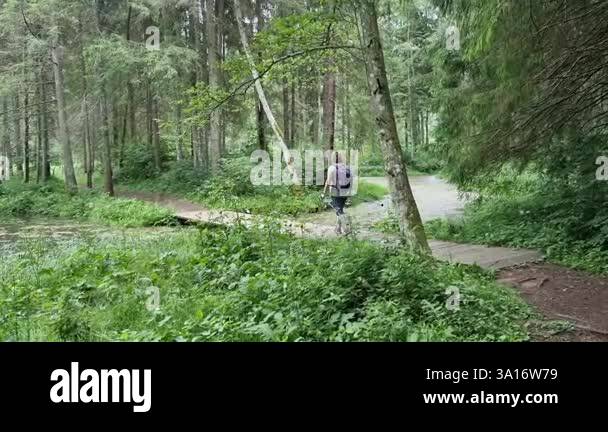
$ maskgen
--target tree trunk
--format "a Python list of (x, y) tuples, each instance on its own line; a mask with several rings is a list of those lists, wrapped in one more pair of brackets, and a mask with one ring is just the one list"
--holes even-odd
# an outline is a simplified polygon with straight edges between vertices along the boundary
[[(263, 107), (256, 95), (256, 116), (257, 138), (257, 145), (259, 149), (265, 150), (267, 149), (266, 138), (266, 120)], [(257, 23), (256, 32), (258, 33), (263, 30), (264, 22), (264, 18), (262, 8), (262, 0), (255, 0), (256, 13)]]
[(23, 175), (22, 147), (21, 134), (21, 115), (20, 100), (19, 89), (17, 89), (14, 100), (14, 125), (15, 147), (15, 154), (14, 161), (16, 165), (17, 176), (22, 177)]
[[(137, 141), (137, 132), (136, 115), (135, 97), (133, 85), (130, 78), (127, 83), (127, 108), (129, 128), (129, 139), (132, 145)], [(126, 38), (127, 42), (131, 42), (131, 29), (132, 11), (132, 7), (133, 6), (129, 5), (127, 21), (126, 28)], [(124, 133), (123, 135), (123, 142), (124, 140)], [(122, 164), (122, 161), (119, 162)]]
[(266, 150), (267, 148), (265, 130), (266, 124), (263, 106), (259, 101), (256, 95), (256, 116), (257, 134), (257, 138), (258, 148), (262, 150)]
[[(408, 89), (409, 111), (409, 126), (410, 138), (409, 142), (411, 150), (411, 158), (414, 159), (417, 145), (419, 140), (418, 131), (418, 126), (416, 110), (415, 94), (413, 86), (414, 75), (413, 62), (413, 51), (411, 48), (409, 51), (408, 80)], [(408, 25), (407, 38), (411, 45), (411, 19)]]
[(296, 140), (296, 117), (297, 119), (296, 110), (296, 89), (295, 84), (296, 83), (292, 82), (291, 87), (291, 96), (290, 119), (291, 120), (290, 127), (290, 138), (289, 140), (291, 148), (294, 148)]
[[(215, 5), (215, 0), (205, 0), (206, 6), (206, 22), (207, 44), (208, 49), (207, 54), (209, 73), (209, 86), (211, 91), (219, 90), (220, 84), (219, 57), (218, 43), (217, 20)], [(219, 162), (221, 155), (221, 148), (220, 113), (219, 108), (213, 111), (210, 116), (209, 131), (208, 137), (209, 141), (208, 151), (209, 157), (209, 165), (212, 171), (216, 171), (219, 167)]]
[(429, 111), (426, 111), (425, 116), (424, 122), (425, 134), (425, 144), (428, 149), (430, 143), (429, 132)]
[(176, 160), (181, 162), (184, 158), (183, 138), (182, 117), (182, 106), (178, 103), (176, 107), (176, 132), (177, 136), (176, 149)]
[(41, 71), (38, 75), (39, 81), (35, 88), (35, 99), (37, 103), (36, 116), (36, 148), (35, 152), (36, 182), (38, 184), (40, 183), (42, 175), (41, 157), (42, 145), (42, 105), (44, 104), (44, 100), (42, 98), (40, 86), (44, 77)]
[(324, 77), (323, 92), (323, 141), (325, 150), (334, 150), (335, 146), (335, 125), (336, 103), (336, 80), (335, 75), (331, 72), (327, 72)]
[(152, 150), (153, 144), (153, 106), (152, 95), (149, 81), (146, 86), (146, 113), (147, 135), (147, 140), (148, 148)]
[(62, 144), (62, 157), (65, 185), (68, 191), (74, 193), (77, 191), (77, 185), (74, 168), (72, 151), (68, 127), (67, 116), (67, 111), (65, 99), (65, 91), (63, 66), (64, 62), (64, 47), (58, 46), (55, 41), (51, 47), (51, 53), (55, 82), (58, 117), (59, 139)]
[(103, 154), (104, 170), (104, 192), (110, 196), (114, 196), (114, 194), (112, 164), (111, 137), (107, 97), (105, 87), (102, 90), (102, 118), (104, 142)]
[[(42, 114), (42, 137), (41, 160), (41, 179), (44, 184), (50, 179), (49, 141), (49, 130), (48, 113), (46, 103), (41, 106)], [(43, 73), (41, 79), (41, 97), (42, 101), (46, 101), (47, 96), (46, 87), (47, 73)]]
[[(226, 49), (224, 29), (225, 28), (224, 21), (225, 7), (224, 0), (216, 0), (216, 29), (218, 40), (218, 66), (217, 64), (219, 87), (224, 88), (224, 78), (221, 66), (225, 59), (225, 47)], [(226, 150), (226, 127), (226, 122), (223, 108), (219, 108), (219, 125), (220, 157), (225, 154)]]
[(3, 118), (3, 133), (2, 142), (0, 145), (0, 164), (2, 164), (2, 171), (0, 174), (0, 180), (7, 179), (10, 177), (11, 168), (10, 165), (10, 128), (8, 115), (9, 105), (8, 101), (8, 97), (3, 97), (3, 109), (4, 113)]
[(388, 176), (392, 199), (399, 223), (401, 233), (408, 247), (413, 250), (426, 252), (430, 251), (422, 222), (411, 188), (408, 177), (404, 158), (399, 141), (385, 65), (383, 52), (376, 14), (375, 2), (371, 0), (363, 0), (360, 16), (364, 50), (365, 54), (371, 101), (382, 147), (386, 172)]
[(352, 146), (351, 123), (351, 119), (350, 96), (350, 87), (347, 82), (344, 87), (345, 95), (345, 125), (347, 137), (346, 138), (346, 146), (349, 150)]
[(155, 168), (158, 173), (161, 173), (162, 169), (162, 153), (160, 139), (160, 128), (159, 124), (160, 120), (160, 114), (158, 98), (154, 97), (153, 102), (153, 150), (154, 156)]
[(234, 0), (234, 10), (242, 46), (251, 69), (252, 77), (255, 82), (255, 88), (267, 118), (279, 142), (285, 163), (290, 174), (295, 183), (298, 178), (294, 169), (292, 157), (281, 130), (271, 109), (260, 81), (260, 77), (252, 55), (250, 51), (246, 33), (244, 28), (241, 8), (239, 0)]
[(23, 153), (23, 163), (24, 175), (23, 179), (24, 183), (29, 183), (30, 179), (30, 149), (29, 145), (30, 137), (29, 104), (29, 91), (26, 87), (24, 98), (23, 119), (24, 117), (24, 130)]
[(283, 130), (286, 143), (290, 148), (292, 145), (291, 140), (290, 127), (291, 123), (290, 114), (290, 103), (289, 86), (288, 82), (284, 79), (282, 87), (282, 96), (283, 118)]
[(317, 148), (319, 144), (319, 109), (320, 105), (319, 100), (318, 83), (315, 82), (314, 89), (312, 95), (312, 111), (311, 134), (311, 139), (313, 147)]
[[(91, 160), (90, 123), (88, 100), (88, 79), (84, 53), (84, 47), (81, 39), (80, 66), (83, 83), (82, 106), (81, 106), (83, 121), (83, 166), (86, 177), (87, 189), (93, 189), (93, 173), (91, 167)], [(83, 31), (81, 23), (81, 31)]]

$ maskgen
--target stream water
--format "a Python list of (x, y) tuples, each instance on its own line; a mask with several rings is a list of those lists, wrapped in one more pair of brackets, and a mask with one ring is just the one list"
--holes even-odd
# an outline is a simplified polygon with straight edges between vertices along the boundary
[(24, 247), (43, 242), (48, 246), (63, 247), (92, 239), (98, 240), (109, 239), (113, 237), (153, 235), (174, 229), (169, 227), (125, 229), (102, 226), (86, 223), (81, 223), (70, 220), (18, 219), (7, 221), (0, 221), (0, 257), (9, 255)]

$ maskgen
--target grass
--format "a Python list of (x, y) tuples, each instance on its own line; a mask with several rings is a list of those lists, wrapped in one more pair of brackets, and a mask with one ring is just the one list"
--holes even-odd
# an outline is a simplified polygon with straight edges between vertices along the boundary
[[(101, 341), (491, 341), (519, 341), (528, 339), (526, 323), (531, 316), (529, 308), (513, 291), (494, 282), (492, 275), (476, 268), (441, 263), (429, 258), (363, 241), (299, 239), (279, 233), (272, 226), (260, 231), (238, 227), (189, 229), (149, 238), (88, 242), (70, 249), (31, 247), (0, 262), (0, 340)], [(448, 289), (460, 291), (460, 306), (458, 310), (447, 309)], [(153, 293), (159, 293), (159, 308), (150, 308)]]
[(0, 184), (0, 217), (5, 219), (14, 218), (32, 218), (37, 217), (70, 219), (95, 222), (100, 224), (123, 227), (141, 227), (163, 225), (173, 222), (174, 218), (171, 212), (154, 205), (138, 201), (112, 198), (98, 192), (84, 190), (72, 195), (65, 192), (62, 182), (53, 178), (48, 184), (42, 185), (30, 184), (26, 185), (17, 180), (13, 180)]

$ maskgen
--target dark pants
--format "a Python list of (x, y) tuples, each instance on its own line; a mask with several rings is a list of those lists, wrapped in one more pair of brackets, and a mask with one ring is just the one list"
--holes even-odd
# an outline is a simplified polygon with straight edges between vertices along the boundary
[(336, 213), (338, 216), (344, 214), (344, 209), (347, 199), (347, 197), (332, 197), (331, 201), (331, 205), (334, 210), (336, 210)]

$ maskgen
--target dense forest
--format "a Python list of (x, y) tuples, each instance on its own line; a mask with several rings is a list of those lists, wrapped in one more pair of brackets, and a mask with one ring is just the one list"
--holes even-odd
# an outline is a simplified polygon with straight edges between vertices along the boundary
[[(608, 302), (608, 203), (607, 93), (608, 3), (600, 0), (310, 0), (0, 0), (0, 340), (518, 340), (539, 339), (590, 340), (608, 335), (607, 318), (598, 318)], [(358, 192), (347, 201), (353, 235), (328, 236), (333, 220), (321, 185), (303, 184), (304, 173), (294, 161), (311, 150), (320, 150), (328, 166), (335, 151), (349, 155), (358, 180)], [(437, 249), (458, 243), (477, 257), (520, 250), (535, 251), (549, 262), (522, 259), (519, 270), (456, 254), (446, 261)], [(251, 169), (266, 152), (272, 160), (272, 173), (292, 179), (258, 186), (251, 181)], [(585, 301), (596, 311), (573, 319), (566, 304)], [(549, 295), (521, 294), (522, 285), (531, 280)], [(550, 305), (544, 299), (566, 286), (575, 287)], [(465, 210), (447, 209), (447, 194)], [(41, 225), (50, 232), (35, 237)]]

